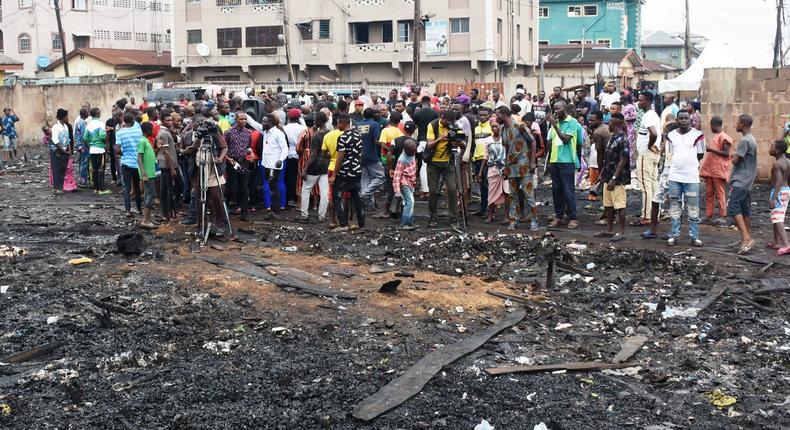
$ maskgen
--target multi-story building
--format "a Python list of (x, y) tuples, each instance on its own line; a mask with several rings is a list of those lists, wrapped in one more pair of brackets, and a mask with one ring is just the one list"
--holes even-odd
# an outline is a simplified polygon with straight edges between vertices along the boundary
[[(658, 30), (647, 33), (642, 39), (642, 53), (643, 57), (651, 60), (669, 64), (681, 70), (685, 70), (686, 66), (686, 61), (685, 44), (683, 35), (667, 32), (662, 30)], [(702, 36), (692, 34), (690, 38), (690, 63), (697, 59), (708, 40)]]
[(541, 0), (539, 8), (540, 33), (539, 38), (539, 44), (548, 45), (581, 44), (581, 43), (603, 45), (615, 48), (628, 48), (640, 53), (641, 15), (641, 7), (644, 0)]
[[(412, 82), (414, 0), (185, 0), (185, 5), (174, 10), (172, 63), (191, 81), (289, 81), (287, 51), (289, 55), (295, 81), (328, 82), (340, 81)], [(425, 82), (497, 82), (507, 76), (524, 75), (531, 71), (537, 60), (537, 0), (422, 0), (420, 13), (425, 23), (420, 39), (420, 81)]]
[(106, 48), (155, 51), (169, 51), (173, 4), (171, 0), (59, 0), (65, 40), (61, 40), (56, 21), (54, 0), (5, 0), (0, 3), (0, 48), (5, 54), (23, 62), (23, 69), (17, 72), (20, 76), (32, 77), (45, 68), (53, 61), (61, 57), (61, 47), (64, 42), (67, 52), (77, 48)]

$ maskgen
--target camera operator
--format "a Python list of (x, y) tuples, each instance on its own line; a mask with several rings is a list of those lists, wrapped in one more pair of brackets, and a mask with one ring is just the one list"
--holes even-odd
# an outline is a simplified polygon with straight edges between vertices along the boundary
[(427, 145), (423, 153), (423, 159), (427, 164), (429, 195), (429, 209), (432, 214), (436, 211), (440, 191), (439, 186), (441, 176), (444, 175), (444, 182), (447, 188), (448, 196), (449, 216), (451, 224), (457, 224), (458, 209), (456, 169), (450, 164), (455, 162), (453, 152), (458, 153), (464, 150), (466, 145), (465, 141), (466, 137), (456, 124), (456, 112), (451, 110), (445, 110), (440, 113), (440, 118), (431, 122), (427, 131)]
[[(188, 156), (196, 153), (195, 166), (191, 178), (195, 191), (195, 206), (198, 212), (198, 231), (202, 232), (204, 227), (201, 223), (203, 220), (199, 213), (202, 207), (202, 202), (200, 178), (201, 168), (208, 179), (206, 193), (207, 207), (211, 209), (214, 219), (214, 223), (217, 227), (217, 235), (224, 235), (227, 230), (228, 224), (224, 209), (220, 188), (225, 182), (224, 174), (227, 151), (227, 145), (216, 124), (209, 120), (204, 120), (196, 124), (192, 137), (192, 144), (182, 152)], [(204, 160), (204, 154), (200, 149), (202, 144), (210, 145), (209, 158)], [(216, 166), (216, 174), (215, 168), (211, 163)]]

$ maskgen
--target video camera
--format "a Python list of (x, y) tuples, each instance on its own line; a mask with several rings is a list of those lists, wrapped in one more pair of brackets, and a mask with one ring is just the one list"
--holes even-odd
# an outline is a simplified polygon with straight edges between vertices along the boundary
[(203, 121), (195, 128), (194, 133), (194, 139), (201, 140), (212, 135), (219, 133), (217, 125), (210, 121)]
[(447, 138), (449, 142), (454, 142), (465, 141), (467, 136), (465, 134), (462, 129), (457, 123), (453, 123), (448, 124), (448, 129)]

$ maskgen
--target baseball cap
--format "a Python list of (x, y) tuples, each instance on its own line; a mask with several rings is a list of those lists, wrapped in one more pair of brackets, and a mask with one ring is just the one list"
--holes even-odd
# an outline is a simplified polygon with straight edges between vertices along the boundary
[(414, 132), (417, 128), (417, 124), (413, 121), (408, 121), (404, 123), (404, 130), (406, 130), (410, 134)]
[(360, 100), (356, 100), (354, 103), (354, 105), (364, 105), (364, 101)]
[(525, 94), (525, 90), (521, 88), (517, 88), (519, 89), (516, 89), (516, 94), (523, 94), (521, 95)]
[(299, 109), (294, 108), (289, 110), (288, 109), (287, 115), (289, 119), (298, 119), (301, 115), (301, 110)]

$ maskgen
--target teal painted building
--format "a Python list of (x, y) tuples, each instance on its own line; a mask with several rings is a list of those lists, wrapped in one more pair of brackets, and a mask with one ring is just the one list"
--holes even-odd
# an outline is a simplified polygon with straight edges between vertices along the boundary
[(625, 48), (634, 49), (637, 53), (641, 53), (641, 7), (644, 0), (539, 0), (539, 44), (550, 45), (580, 44), (584, 42), (590, 44), (606, 44), (613, 48)]

